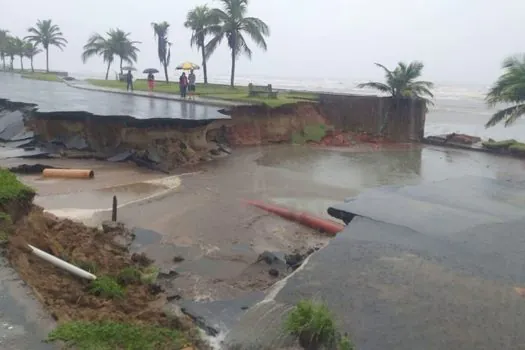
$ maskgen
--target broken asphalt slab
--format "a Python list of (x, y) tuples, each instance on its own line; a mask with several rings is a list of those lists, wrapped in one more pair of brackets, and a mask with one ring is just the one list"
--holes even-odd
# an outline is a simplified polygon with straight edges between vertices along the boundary
[[(305, 264), (273, 291), (265, 301), (250, 308), (228, 334), (223, 348), (227, 349), (231, 346), (254, 349), (274, 348), (289, 345), (291, 340), (283, 332), (282, 323), (293, 306), (302, 299), (316, 299), (324, 302), (334, 314), (342, 332), (347, 332), (359, 349), (372, 350), (439, 349), (462, 349), (469, 350), (510, 348), (519, 349), (525, 341), (521, 326), (525, 321), (525, 301), (515, 290), (525, 279), (524, 230), (525, 222), (525, 188), (522, 184), (475, 177), (465, 177), (415, 186), (381, 188), (365, 192), (352, 200), (332, 207), (338, 213), (344, 212), (355, 215), (346, 228), (324, 248), (313, 254)], [(485, 215), (488, 210), (493, 215)]]

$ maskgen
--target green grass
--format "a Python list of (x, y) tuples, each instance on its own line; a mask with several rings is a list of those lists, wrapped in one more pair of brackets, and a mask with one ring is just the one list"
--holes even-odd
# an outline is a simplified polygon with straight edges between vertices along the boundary
[(324, 347), (329, 348), (336, 344), (338, 333), (334, 318), (332, 314), (326, 305), (309, 300), (301, 300), (289, 314), (285, 322), (285, 330), (290, 334), (297, 337), (302, 348), (318, 349)]
[(179, 349), (184, 345), (185, 339), (181, 332), (170, 329), (151, 326), (142, 326), (108, 321), (95, 323), (95, 322), (74, 321), (60, 325), (48, 335), (48, 341), (64, 341), (68, 346), (73, 347), (79, 350), (112, 350), (116, 349), (137, 350), (150, 350)]
[[(294, 103), (305, 100), (318, 101), (318, 95), (314, 93), (306, 92), (280, 91), (277, 99), (272, 99), (264, 97), (252, 97), (248, 96), (248, 86), (237, 86), (232, 89), (229, 85), (213, 84), (198, 84), (197, 87), (196, 95), (203, 98), (252, 103), (255, 104), (263, 104), (272, 107), (277, 107), (285, 104)], [(96, 86), (125, 90), (126, 88), (126, 83), (115, 80), (99, 80), (91, 79), (87, 81)], [(170, 83), (169, 85), (162, 81), (156, 81), (155, 88), (155, 92), (174, 94), (179, 95), (179, 87), (177, 83)], [(134, 83), (134, 89), (138, 91), (148, 91), (147, 80), (138, 79)]]
[(46, 81), (55, 82), (62, 82), (62, 81), (56, 74), (52, 73), (47, 73), (37, 72), (33, 73), (29, 72), (30, 73), (23, 73), (21, 74), (22, 78), (29, 79)]
[(101, 276), (92, 281), (89, 287), (89, 292), (94, 295), (109, 299), (120, 299), (124, 298), (125, 294), (125, 289), (113, 278), (109, 276)]
[(513, 139), (507, 139), (509, 140), (496, 141), (490, 140), (482, 143), (483, 147), (487, 148), (488, 149), (507, 149), (512, 145), (517, 143), (517, 141)]
[(316, 125), (306, 125), (302, 131), (293, 133), (292, 136), (292, 144), (303, 144), (308, 141), (320, 142), (326, 134), (326, 126), (322, 124)]
[(34, 190), (22, 183), (17, 179), (16, 175), (12, 173), (6, 169), (0, 169), (0, 206), (14, 200), (23, 200), (28, 199), (33, 197), (35, 193)]
[(483, 147), (490, 150), (507, 150), (514, 154), (525, 155), (525, 144), (517, 141), (513, 139), (507, 139), (509, 140), (496, 141), (490, 140), (482, 143)]
[(525, 154), (525, 144), (517, 142), (513, 144), (508, 148), (511, 153), (521, 154)]

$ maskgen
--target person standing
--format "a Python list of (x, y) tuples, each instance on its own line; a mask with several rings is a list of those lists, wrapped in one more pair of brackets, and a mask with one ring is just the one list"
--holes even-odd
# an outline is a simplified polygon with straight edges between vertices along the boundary
[(190, 97), (194, 97), (196, 89), (196, 77), (194, 73), (194, 70), (192, 69), (188, 77), (188, 89), (190, 96)]
[(180, 76), (179, 81), (180, 94), (182, 98), (186, 98), (187, 91), (188, 85), (188, 79), (184, 71)]
[(126, 77), (127, 85), (127, 91), (133, 91), (133, 76), (131, 72), (131, 70), (128, 70)]
[(150, 93), (152, 92), (154, 88), (155, 80), (154, 76), (152, 72), (150, 72), (147, 77), (148, 84), (148, 88)]

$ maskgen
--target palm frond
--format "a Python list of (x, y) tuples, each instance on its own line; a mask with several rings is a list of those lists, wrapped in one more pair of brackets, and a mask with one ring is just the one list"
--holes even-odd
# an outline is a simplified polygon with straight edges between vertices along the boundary
[(240, 29), (248, 34), (254, 42), (257, 45), (266, 51), (267, 49), (267, 44), (264, 38), (270, 35), (270, 30), (267, 24), (261, 20), (257, 18), (251, 17), (247, 17), (242, 20)]
[(512, 125), (515, 121), (525, 114), (525, 104), (517, 104), (519, 105), (512, 106), (499, 111), (495, 113), (485, 125), (486, 128), (491, 127), (503, 121), (505, 121), (504, 123), (505, 127)]
[(366, 83), (362, 83), (357, 86), (359, 88), (368, 88), (377, 90), (381, 92), (387, 93), (391, 93), (391, 88), (387, 85), (383, 83), (377, 82), (368, 82)]

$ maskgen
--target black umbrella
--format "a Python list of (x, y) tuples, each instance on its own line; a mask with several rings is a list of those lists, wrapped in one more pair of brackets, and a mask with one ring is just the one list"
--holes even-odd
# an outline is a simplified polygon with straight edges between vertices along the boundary
[(157, 69), (153, 68), (148, 68), (143, 71), (144, 74), (148, 74), (153, 73), (151, 74), (159, 73), (159, 71)]

